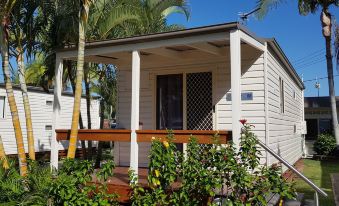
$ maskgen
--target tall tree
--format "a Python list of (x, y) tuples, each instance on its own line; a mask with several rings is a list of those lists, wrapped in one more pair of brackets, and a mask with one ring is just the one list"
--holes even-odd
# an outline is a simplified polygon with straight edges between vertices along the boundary
[(18, 67), (18, 75), (21, 89), (22, 93), (25, 116), (26, 122), (26, 126), (28, 146), (28, 151), (30, 159), (35, 160), (35, 153), (34, 138), (30, 104), (29, 99), (25, 77), (25, 63), (24, 56), (25, 52), (29, 57), (33, 53), (35, 41), (35, 37), (43, 27), (43, 22), (38, 21), (43, 18), (41, 18), (37, 15), (35, 15), (40, 5), (40, 1), (34, 0), (17, 0), (16, 4), (11, 13), (11, 17), (12, 21), (10, 26), (11, 40), (12, 55), (16, 58)]
[(88, 38), (97, 40), (102, 39), (118, 38), (137, 35), (161, 32), (181, 29), (185, 28), (181, 25), (175, 24), (168, 25), (167, 20), (168, 16), (175, 13), (183, 14), (189, 20), (190, 13), (188, 5), (186, 0), (117, 0), (102, 7), (99, 6), (94, 9), (89, 21)]
[[(332, 34), (332, 15), (329, 10), (330, 6), (339, 7), (339, 0), (298, 0), (298, 4), (299, 14), (303, 15), (307, 15), (310, 13), (316, 13), (320, 9), (321, 11), (320, 18), (322, 29), (322, 34), (325, 39), (326, 53), (327, 68), (329, 91), (330, 99), (332, 115), (332, 124), (334, 133), (336, 140), (337, 145), (339, 145), (339, 129), (337, 113), (335, 94), (333, 72), (333, 64), (332, 59), (333, 59), (331, 42)], [(260, 9), (257, 13), (257, 17), (260, 19), (264, 17), (271, 9), (276, 7), (283, 0), (258, 0), (258, 6)]]
[(76, 85), (74, 99), (74, 105), (72, 117), (71, 131), (70, 136), (69, 147), (67, 157), (70, 158), (74, 158), (75, 156), (78, 131), (79, 123), (80, 107), (82, 91), (83, 72), (84, 62), (85, 39), (86, 29), (88, 18), (89, 12), (89, 8), (92, 2), (91, 0), (80, 0), (79, 17), (79, 31), (78, 54), (77, 64), (76, 79)]
[(4, 148), (2, 138), (0, 134), (0, 163), (3, 165), (0, 165), (0, 167), (2, 166), (3, 168), (8, 169), (9, 167), (8, 161), (6, 156)]
[(18, 158), (19, 156), (20, 172), (23, 177), (27, 174), (27, 165), (23, 139), (21, 127), (18, 112), (11, 81), (9, 66), (9, 33), (10, 17), (10, 13), (16, 2), (15, 0), (8, 0), (6, 1), (0, 1), (0, 16), (1, 20), (0, 33), (0, 47), (2, 59), (2, 67), (4, 75), (5, 85), (8, 100), (12, 117), (13, 127), (14, 127), (15, 135), (17, 146)]

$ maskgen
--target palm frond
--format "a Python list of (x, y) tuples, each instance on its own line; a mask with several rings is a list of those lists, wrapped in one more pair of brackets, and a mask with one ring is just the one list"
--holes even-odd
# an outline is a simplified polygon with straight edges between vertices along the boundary
[(132, 9), (128, 7), (117, 7), (117, 8), (110, 12), (108, 16), (105, 17), (105, 21), (101, 22), (100, 26), (98, 28), (100, 36), (101, 39), (105, 39), (109, 34), (113, 28), (122, 23), (128, 21), (138, 21), (139, 19), (138, 17)]
[(270, 10), (275, 9), (276, 9), (278, 5), (286, 1), (284, 0), (258, 0), (257, 3), (257, 8), (261, 8), (255, 13), (256, 18), (261, 19), (263, 19), (267, 14)]

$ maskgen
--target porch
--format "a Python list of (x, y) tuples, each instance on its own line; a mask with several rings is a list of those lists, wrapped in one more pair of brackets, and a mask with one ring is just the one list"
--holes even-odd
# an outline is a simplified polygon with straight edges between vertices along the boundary
[[(222, 144), (226, 143), (232, 139), (232, 135), (231, 132), (225, 131), (218, 131), (176, 130), (172, 130), (174, 136), (173, 143), (184, 144), (188, 143), (191, 137), (195, 137), (199, 144), (213, 144), (217, 142)], [(108, 192), (111, 194), (115, 193), (119, 195), (119, 203), (129, 203), (131, 191), (130, 184), (130, 180), (128, 174), (129, 167), (119, 166), (114, 169), (114, 176), (108, 179), (107, 184)], [(91, 129), (93, 130), (84, 129), (80, 129), (78, 135), (78, 140), (105, 141), (114, 141), (115, 144), (119, 142), (131, 142), (131, 130), (117, 130), (111, 129), (101, 130)], [(156, 137), (165, 140), (168, 134), (168, 130), (136, 130), (137, 138), (138, 143), (146, 142), (149, 143), (152, 141), (152, 137)], [(144, 167), (139, 167), (135, 170), (138, 175), (138, 182), (142, 187), (147, 188), (148, 184), (147, 175), (148, 177), (148, 169)], [(69, 140), (70, 134), (70, 130), (56, 129), (56, 135), (57, 141), (65, 141)], [(173, 185), (173, 187), (179, 187), (180, 183), (178, 182)], [(93, 182), (95, 182), (95, 178), (94, 176)]]
[[(78, 140), (116, 141), (115, 155), (119, 160), (119, 165), (128, 166), (137, 172), (139, 168), (147, 166), (147, 153), (152, 137), (164, 138), (167, 133), (166, 128), (174, 129), (175, 143), (186, 144), (191, 135), (195, 136), (200, 143), (207, 144), (211, 143), (211, 137), (219, 130), (220, 140), (224, 143), (232, 138), (234, 143), (238, 145), (241, 126), (238, 120), (243, 117), (241, 104), (242, 90), (248, 91), (256, 87), (248, 84), (244, 85), (241, 84), (242, 77), (263, 54), (266, 47), (265, 43), (251, 34), (238, 23), (228, 24), (157, 34), (98, 42), (86, 43), (85, 61), (90, 62), (113, 64), (117, 66), (118, 72), (118, 102), (117, 121), (121, 129), (113, 130), (79, 130)], [(57, 51), (55, 76), (53, 128), (55, 132), (52, 138), (51, 164), (56, 168), (58, 164), (58, 148), (59, 142), (68, 138), (68, 131), (59, 127), (58, 119), (62, 105), (60, 101), (62, 83), (63, 60), (76, 60), (77, 54), (76, 46)], [(171, 96), (174, 101), (163, 104), (159, 90), (167, 92), (165, 96)], [(198, 80), (191, 84), (189, 79), (199, 76)], [(163, 86), (158, 82), (166, 75)], [(169, 75), (178, 75), (169, 81)], [(203, 82), (207, 87), (199, 87)], [(259, 101), (263, 101), (262, 97)]]

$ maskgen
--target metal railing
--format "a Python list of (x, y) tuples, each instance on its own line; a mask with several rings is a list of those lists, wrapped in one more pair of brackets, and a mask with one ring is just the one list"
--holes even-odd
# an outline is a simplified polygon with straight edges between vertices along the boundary
[(266, 150), (268, 152), (282, 163), (288, 168), (292, 171), (300, 178), (309, 185), (315, 190), (315, 196), (314, 194), (315, 202), (316, 206), (319, 206), (319, 199), (318, 194), (320, 194), (325, 197), (328, 197), (327, 193), (325, 192), (311, 181), (311, 180), (306, 177), (290, 164), (276, 153), (265, 144), (259, 140), (258, 141), (260, 146)]

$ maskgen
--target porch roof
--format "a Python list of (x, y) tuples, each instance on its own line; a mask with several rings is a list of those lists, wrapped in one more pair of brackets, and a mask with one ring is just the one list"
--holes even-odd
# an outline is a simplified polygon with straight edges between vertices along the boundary
[[(201, 35), (214, 33), (225, 32), (238, 29), (244, 32), (263, 44), (264, 44), (265, 40), (256, 36), (252, 33), (245, 27), (238, 22), (230, 22), (228, 23), (205, 26), (186, 29), (157, 33), (134, 36), (123, 38), (112, 39), (108, 40), (92, 41), (86, 42), (85, 49), (105, 47), (110, 46), (114, 46), (130, 44), (150, 42), (154, 41), (170, 39), (187, 37)], [(61, 48), (59, 48), (55, 51), (59, 52), (66, 51), (77, 50), (76, 44), (74, 44)]]
[[(85, 61), (110, 64), (114, 64), (121, 68), (130, 68), (131, 64), (131, 52), (138, 49), (144, 60), (141, 66), (144, 67), (170, 66), (187, 65), (193, 62), (196, 64), (202, 64), (214, 62), (226, 62), (229, 56), (229, 49), (225, 48), (229, 46), (229, 33), (233, 30), (239, 30), (243, 33), (242, 46), (242, 59), (246, 61), (256, 56), (258, 57), (261, 53), (265, 44), (266, 43), (278, 57), (284, 66), (286, 70), (296, 82), (301, 89), (305, 88), (301, 79), (284, 53), (275, 39), (259, 38), (238, 22), (229, 22), (231, 23), (220, 24), (174, 31), (144, 35), (108, 40), (87, 42), (85, 46)], [(71, 45), (67, 47), (56, 49), (57, 56), (62, 59), (77, 60), (77, 45)]]

